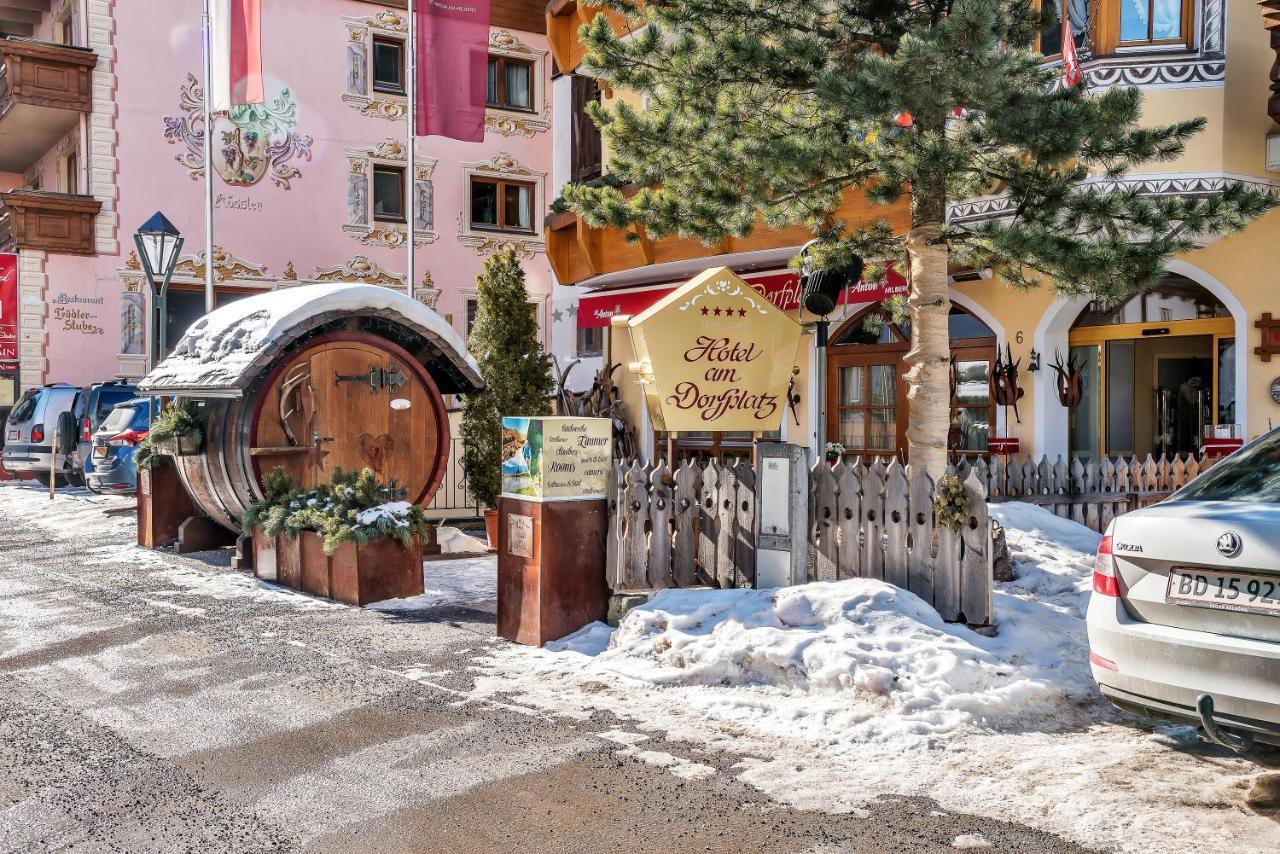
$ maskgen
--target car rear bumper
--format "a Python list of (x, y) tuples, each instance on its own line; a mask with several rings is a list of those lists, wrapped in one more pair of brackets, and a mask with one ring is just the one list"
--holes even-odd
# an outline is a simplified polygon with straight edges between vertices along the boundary
[(1280, 643), (1233, 637), (1136, 621), (1127, 614), (1120, 600), (1095, 594), (1090, 601), (1087, 622), (1091, 653), (1114, 664), (1115, 670), (1092, 663), (1092, 672), (1103, 694), (1122, 707), (1144, 709), (1153, 713), (1199, 721), (1195, 702), (1202, 693), (1213, 697), (1216, 721), (1225, 726), (1246, 729), (1280, 740)]
[(11, 444), (5, 446), (3, 450), (3, 463), (5, 468), (12, 472), (48, 472), (50, 468), (52, 450), (50, 446)]

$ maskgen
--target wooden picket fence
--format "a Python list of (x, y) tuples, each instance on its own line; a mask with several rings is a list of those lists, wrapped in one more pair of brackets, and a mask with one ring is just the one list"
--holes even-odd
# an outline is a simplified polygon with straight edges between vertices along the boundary
[(963, 478), (972, 473), (985, 488), (990, 501), (1014, 500), (1035, 503), (1062, 517), (1071, 519), (1101, 533), (1116, 516), (1162, 500), (1223, 458), (1184, 454), (1156, 459), (1149, 455), (1144, 459), (1137, 456), (1082, 460), (1077, 457), (1069, 463), (1060, 456), (1053, 462), (1043, 456), (1038, 462), (1031, 458), (1005, 460), (997, 456), (989, 460), (963, 461), (954, 469)]
[[(984, 626), (991, 622), (992, 526), (987, 512), (986, 487), (975, 472), (967, 472), (970, 516), (958, 532), (936, 524), (933, 504), (936, 483), (925, 471), (910, 471), (898, 462), (819, 464), (810, 471), (809, 548), (809, 581), (822, 581), (861, 577), (880, 579), (911, 591), (936, 607), (945, 619)], [(664, 461), (652, 466), (633, 461), (615, 463), (610, 491), (610, 534), (607, 546), (607, 576), (614, 591), (696, 586), (751, 587), (756, 578), (756, 475), (748, 460), (740, 459), (731, 464), (684, 462), (673, 471)]]

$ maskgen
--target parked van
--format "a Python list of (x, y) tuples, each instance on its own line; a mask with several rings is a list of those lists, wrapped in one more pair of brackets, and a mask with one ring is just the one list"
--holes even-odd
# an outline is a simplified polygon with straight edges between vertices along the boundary
[(116, 405), (137, 397), (136, 386), (123, 380), (111, 380), (84, 387), (76, 396), (72, 409), (76, 419), (78, 438), (71, 460), (70, 482), (79, 485), (93, 469), (93, 436)]
[[(53, 442), (62, 414), (71, 412), (80, 388), (69, 384), (53, 384), (27, 390), (11, 411), (5, 428), (4, 465), (7, 470), (14, 473), (30, 472), (44, 485), (49, 486), (51, 458), (54, 454)], [(68, 482), (68, 474), (73, 481), (78, 477), (73, 471), (71, 454), (59, 452), (54, 463), (57, 478), (60, 483)]]

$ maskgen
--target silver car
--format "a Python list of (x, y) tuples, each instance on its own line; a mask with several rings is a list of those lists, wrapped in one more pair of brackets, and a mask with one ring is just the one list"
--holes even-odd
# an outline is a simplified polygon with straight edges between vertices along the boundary
[(1187, 719), (1201, 724), (1210, 738), (1234, 749), (1246, 749), (1254, 739), (1280, 745), (1280, 430), (1276, 430), (1242, 448), (1162, 503), (1121, 516), (1111, 524), (1098, 549), (1087, 621), (1092, 672), (1103, 694), (1119, 707), (1156, 716)]

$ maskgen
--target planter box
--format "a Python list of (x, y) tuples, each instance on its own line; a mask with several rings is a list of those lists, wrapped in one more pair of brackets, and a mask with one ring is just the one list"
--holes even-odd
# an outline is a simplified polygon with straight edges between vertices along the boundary
[(363, 605), (386, 599), (421, 595), (424, 591), (421, 542), (415, 536), (413, 545), (407, 549), (392, 539), (382, 539), (359, 545), (345, 542), (329, 560), (330, 598), (353, 605)]
[(258, 527), (253, 531), (254, 575), (260, 579), (314, 595), (360, 606), (385, 599), (421, 595), (424, 591), (421, 542), (417, 538), (409, 549), (390, 539), (383, 539), (360, 545), (345, 542), (332, 557), (324, 553), (322, 537), (314, 532), (302, 532), (296, 539), (283, 534), (267, 538)]

